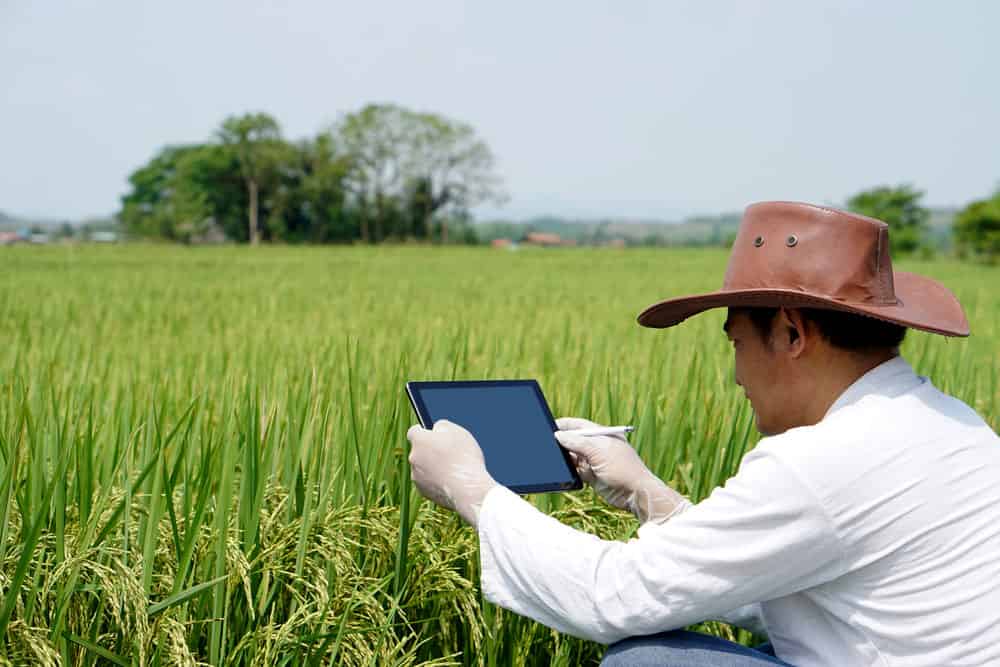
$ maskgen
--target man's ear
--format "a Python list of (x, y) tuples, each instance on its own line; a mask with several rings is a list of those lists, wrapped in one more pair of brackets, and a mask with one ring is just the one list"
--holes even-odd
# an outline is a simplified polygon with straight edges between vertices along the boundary
[(802, 355), (805, 349), (809, 334), (806, 327), (806, 321), (799, 309), (781, 307), (773, 323), (772, 335), (775, 345), (790, 353), (792, 357), (796, 358)]

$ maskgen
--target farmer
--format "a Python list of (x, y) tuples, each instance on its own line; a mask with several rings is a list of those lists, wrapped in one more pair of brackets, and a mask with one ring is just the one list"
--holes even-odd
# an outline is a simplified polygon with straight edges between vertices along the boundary
[[(801, 203), (767, 202), (750, 206), (742, 219), (720, 292), (661, 301), (638, 315), (640, 325), (665, 329), (709, 308), (729, 307), (724, 329), (735, 350), (735, 382), (744, 389), (763, 439), (742, 461), (736, 475), (698, 504), (692, 504), (650, 473), (623, 437), (582, 437), (565, 431), (593, 425), (584, 419), (559, 418), (556, 437), (571, 453), (582, 477), (613, 505), (631, 510), (641, 522), (637, 538), (622, 544), (579, 532), (542, 513), (490, 477), (475, 439), (459, 425), (439, 420), (432, 429), (410, 428), (412, 478), (422, 494), (459, 514), (479, 531), (483, 593), (488, 600), (566, 633), (609, 644), (605, 665), (872, 665), (887, 666), (1000, 665), (1000, 439), (972, 409), (916, 374), (897, 350), (907, 327), (947, 336), (968, 336), (969, 326), (956, 297), (932, 279), (891, 270), (887, 224), (871, 218)], [(726, 641), (677, 629), (708, 619), (721, 619), (769, 635), (771, 650), (751, 650)]]

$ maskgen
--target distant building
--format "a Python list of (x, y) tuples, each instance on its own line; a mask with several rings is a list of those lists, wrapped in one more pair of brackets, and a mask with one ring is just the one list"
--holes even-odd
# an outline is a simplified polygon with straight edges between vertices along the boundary
[(119, 239), (117, 232), (111, 231), (94, 231), (90, 233), (90, 241), (98, 243), (116, 243)]
[(512, 248), (513, 244), (512, 240), (507, 238), (498, 238), (491, 241), (491, 246), (494, 248)]
[(23, 240), (20, 235), (16, 232), (10, 231), (0, 231), (0, 245), (10, 245), (19, 242)]
[(538, 232), (529, 232), (523, 237), (522, 242), (526, 245), (544, 246), (547, 247), (565, 245), (559, 234)]
[(625, 240), (621, 238), (615, 238), (608, 241), (607, 243), (608, 247), (623, 248), (627, 245), (626, 244)]
[(30, 243), (35, 244), (47, 244), (49, 241), (49, 235), (45, 233), (41, 232), (36, 232), (31, 234), (29, 239)]

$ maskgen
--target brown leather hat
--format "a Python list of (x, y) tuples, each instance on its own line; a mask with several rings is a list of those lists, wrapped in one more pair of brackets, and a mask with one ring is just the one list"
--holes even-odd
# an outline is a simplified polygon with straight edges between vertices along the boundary
[(969, 336), (969, 324), (960, 304), (954, 295), (940, 283), (922, 276), (893, 270), (890, 262), (888, 225), (879, 220), (839, 210), (797, 202), (761, 202), (749, 206), (744, 213), (731, 253), (722, 289), (711, 293), (665, 300), (649, 306), (637, 317), (640, 325), (656, 328), (670, 327), (697, 313), (716, 307), (803, 307), (831, 309), (863, 315), (913, 328), (949, 336)]

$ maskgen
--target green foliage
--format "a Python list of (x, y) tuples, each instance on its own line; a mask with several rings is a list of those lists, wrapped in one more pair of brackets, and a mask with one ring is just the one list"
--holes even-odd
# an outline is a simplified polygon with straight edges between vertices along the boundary
[(989, 264), (996, 264), (1000, 258), (1000, 187), (990, 198), (972, 202), (959, 212), (955, 219), (954, 232), (957, 249), (964, 255), (971, 255)]
[(881, 220), (889, 225), (890, 248), (894, 257), (914, 252), (923, 244), (930, 217), (930, 211), (921, 205), (923, 191), (917, 190), (910, 185), (905, 184), (897, 186), (882, 186), (863, 191), (852, 196), (847, 203), (847, 208), (854, 212)]
[[(480, 596), (476, 534), (453, 515), (419, 498), (409, 482), (405, 431), (415, 420), (402, 389), (406, 380), (537, 377), (555, 413), (638, 426), (631, 440), (652, 470), (698, 500), (733, 473), (743, 453), (756, 442), (751, 413), (732, 381), (732, 355), (721, 329), (724, 312), (706, 313), (666, 332), (637, 327), (635, 315), (656, 298), (715, 289), (727, 258), (722, 250), (630, 250), (627, 263), (619, 253), (598, 250), (497, 252), (487, 248), (358, 247), (180, 248), (134, 244), (120, 247), (13, 247), (0, 249), (8, 275), (0, 291), (0, 508), (0, 664), (97, 664), (595, 665), (604, 647), (565, 636), (485, 603)], [(902, 350), (917, 370), (1000, 426), (1000, 383), (995, 360), (1000, 331), (1000, 304), (992, 269), (959, 263), (903, 265), (939, 278), (955, 291), (967, 308), (974, 336), (961, 342), (913, 332)], [(530, 498), (564, 522), (610, 539), (627, 539), (637, 527), (629, 514), (611, 510), (589, 491)], [(747, 639), (716, 623), (710, 631)], [(577, 327), (582, 303), (590, 315)]]
[(287, 172), (281, 193), (285, 199), (281, 210), (287, 213), (271, 217), (287, 221), (281, 233), (277, 233), (274, 237), (292, 241), (326, 242), (331, 241), (348, 241), (354, 238), (354, 217), (348, 208), (346, 182), (350, 167), (349, 158), (337, 152), (333, 137), (328, 133), (322, 133), (313, 140), (302, 141), (297, 146), (297, 153), (293, 168)]
[(484, 201), (502, 199), (499, 177), (495, 173), (492, 153), (470, 126), (435, 114), (417, 113), (394, 105), (370, 105), (355, 113), (345, 115), (332, 129), (296, 143), (283, 140), (278, 122), (267, 114), (253, 113), (225, 118), (211, 143), (166, 147), (129, 177), (131, 189), (123, 198), (119, 218), (131, 236), (195, 242), (217, 229), (234, 241), (334, 242), (433, 239), (448, 242), (476, 243), (477, 237), (468, 220), (468, 208)]
[(224, 120), (217, 134), (222, 143), (236, 158), (247, 192), (248, 239), (251, 244), (256, 244), (260, 241), (259, 216), (260, 189), (274, 187), (282, 164), (288, 162), (290, 150), (287, 144), (282, 141), (278, 124), (274, 118), (264, 113), (250, 113), (239, 116), (231, 116)]
[(129, 179), (132, 189), (123, 199), (119, 218), (127, 231), (134, 236), (166, 239), (186, 242), (205, 232), (210, 225), (216, 224), (237, 238), (246, 238), (244, 212), (247, 206), (246, 193), (242, 185), (235, 156), (222, 145), (206, 144), (186, 146), (173, 146), (162, 149), (149, 163), (132, 174)]
[[(437, 114), (415, 112), (393, 104), (372, 104), (341, 118), (332, 130), (338, 138), (353, 166), (348, 180), (362, 212), (362, 239), (380, 241), (393, 219), (417, 236), (432, 237), (432, 223), (436, 214), (448, 212), (461, 216), (470, 207), (485, 201), (499, 201), (503, 198), (492, 152), (469, 125)], [(449, 215), (437, 216), (441, 240), (447, 243)]]

